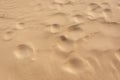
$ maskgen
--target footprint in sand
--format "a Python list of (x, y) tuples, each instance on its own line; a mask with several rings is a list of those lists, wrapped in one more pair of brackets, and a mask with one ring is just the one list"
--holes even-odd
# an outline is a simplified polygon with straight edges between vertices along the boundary
[(60, 32), (61, 30), (61, 26), (58, 24), (53, 24), (48, 27), (50, 28), (49, 31), (54, 34), (55, 34)]
[(3, 40), (8, 41), (9, 41), (13, 39), (14, 39), (15, 35), (16, 35), (14, 31), (15, 30), (10, 30), (6, 31), (3, 35)]
[(93, 71), (91, 66), (89, 62), (81, 57), (70, 57), (65, 61), (63, 69), (68, 72), (76, 74), (74, 73), (83, 73), (88, 71), (88, 72), (92, 70)]
[(87, 13), (88, 17), (86, 17), (90, 20), (94, 20), (98, 19), (102, 17), (102, 7), (97, 3), (89, 3), (88, 6), (88, 12)]
[(101, 4), (103, 11), (103, 17), (106, 23), (107, 22), (113, 22), (110, 20), (114, 20), (111, 18), (113, 18), (112, 14), (112, 10), (111, 6), (108, 2), (104, 2)]
[(64, 34), (67, 38), (73, 41), (76, 41), (84, 37), (85, 36), (85, 32), (84, 34), (82, 27), (81, 29), (80, 24), (74, 24), (69, 26)]
[(85, 17), (84, 16), (80, 14), (75, 14), (77, 15), (73, 15), (73, 17), (72, 17), (74, 22), (78, 24), (83, 24), (85, 21)]
[(74, 44), (71, 40), (67, 39), (64, 35), (62, 35), (58, 37), (58, 40), (55, 47), (55, 53), (60, 57), (64, 58), (68, 57), (71, 53), (72, 52), (74, 51)]
[(20, 44), (18, 45), (17, 45), (14, 51), (14, 54), (16, 58), (22, 60), (27, 59), (34, 60), (34, 50), (32, 46), (28, 44)]
[(24, 28), (25, 23), (21, 22), (17, 23), (16, 22), (15, 29), (18, 30), (23, 30)]
[(117, 5), (118, 9), (120, 9), (120, 1)]

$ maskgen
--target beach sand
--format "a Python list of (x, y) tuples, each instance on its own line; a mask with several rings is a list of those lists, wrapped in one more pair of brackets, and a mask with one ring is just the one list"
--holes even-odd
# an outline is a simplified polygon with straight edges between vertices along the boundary
[(0, 80), (120, 80), (120, 0), (0, 0)]

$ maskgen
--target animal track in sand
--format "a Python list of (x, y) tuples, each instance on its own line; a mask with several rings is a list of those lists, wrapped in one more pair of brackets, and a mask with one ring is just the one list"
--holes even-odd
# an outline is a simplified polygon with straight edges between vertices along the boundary
[(17, 59), (28, 59), (33, 60), (34, 58), (33, 59), (34, 55), (34, 51), (33, 47), (28, 44), (20, 44), (18, 45), (17, 45), (14, 51), (14, 54)]

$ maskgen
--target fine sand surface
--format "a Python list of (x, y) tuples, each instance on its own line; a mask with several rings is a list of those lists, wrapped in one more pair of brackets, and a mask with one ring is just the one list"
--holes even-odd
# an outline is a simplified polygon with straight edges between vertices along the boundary
[(0, 80), (120, 80), (120, 0), (0, 0)]

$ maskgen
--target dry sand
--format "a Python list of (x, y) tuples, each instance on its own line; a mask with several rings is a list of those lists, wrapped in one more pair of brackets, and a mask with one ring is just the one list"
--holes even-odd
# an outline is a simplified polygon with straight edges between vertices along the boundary
[(120, 0), (0, 0), (0, 80), (120, 80)]

